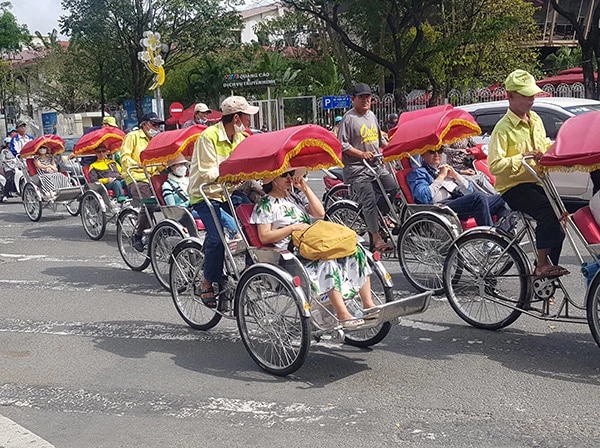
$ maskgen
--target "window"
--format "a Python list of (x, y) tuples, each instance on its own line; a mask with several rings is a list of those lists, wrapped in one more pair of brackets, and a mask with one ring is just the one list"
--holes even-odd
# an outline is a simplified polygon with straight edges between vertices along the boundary
[(491, 112), (487, 111), (485, 113), (481, 114), (474, 115), (474, 116), (482, 131), (482, 134), (486, 134), (490, 135), (494, 128), (496, 124), (502, 117), (506, 112), (506, 111)]

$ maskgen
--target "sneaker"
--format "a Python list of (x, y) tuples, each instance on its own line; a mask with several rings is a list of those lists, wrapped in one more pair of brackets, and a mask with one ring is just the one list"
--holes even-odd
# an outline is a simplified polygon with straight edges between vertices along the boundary
[(143, 243), (142, 236), (136, 235), (134, 234), (132, 238), (132, 244), (133, 248), (139, 252), (143, 252), (145, 248)]

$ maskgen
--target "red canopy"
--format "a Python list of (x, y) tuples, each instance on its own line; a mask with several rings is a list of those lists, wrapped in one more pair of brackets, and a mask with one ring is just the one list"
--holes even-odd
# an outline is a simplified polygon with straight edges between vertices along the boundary
[(108, 149), (112, 154), (120, 148), (125, 137), (125, 133), (119, 129), (114, 127), (101, 127), (101, 128), (83, 135), (74, 146), (73, 151), (75, 155), (93, 155), (96, 148), (102, 146)]
[(47, 148), (52, 155), (61, 154), (65, 149), (64, 144), (64, 140), (60, 137), (53, 134), (49, 134), (37, 138), (27, 143), (23, 147), (20, 152), (20, 157), (23, 158), (30, 157), (38, 153), (39, 148), (43, 146)]
[(445, 144), (450, 144), (456, 141), (481, 134), (481, 130), (472, 116), (467, 112), (449, 104), (410, 112), (405, 112), (400, 115), (398, 125), (389, 143), (383, 150), (385, 161), (397, 160), (428, 151), (438, 149)]
[[(196, 104), (192, 104), (192, 105), (185, 109), (182, 113), (178, 120), (173, 117), (169, 117), (166, 121), (166, 125), (177, 125), (175, 124), (183, 125), (188, 121), (194, 119), (194, 109)], [(211, 124), (220, 121), (222, 117), (222, 113), (216, 110), (212, 110), (207, 119)]]
[[(550, 84), (556, 86), (561, 84), (565, 84), (584, 83), (583, 68), (577, 67), (558, 72), (557, 75), (541, 79), (537, 81), (537, 85), (541, 87), (547, 84)], [(594, 74), (594, 79), (597, 80), (598, 78), (598, 74), (596, 71)]]
[(600, 111), (594, 111), (572, 117), (565, 121), (558, 131), (557, 137), (554, 143), (544, 155), (540, 161), (540, 165), (547, 171), (592, 171), (600, 169), (600, 141), (597, 130), (600, 129)]
[(309, 124), (261, 134), (255, 134), (248, 137), (238, 145), (229, 158), (220, 165), (220, 182), (233, 182), (277, 176), (281, 174), (289, 168), (298, 167), (305, 167), (310, 170), (314, 170), (336, 166), (342, 166), (341, 159), (341, 145), (337, 138), (331, 132), (320, 126)]
[(199, 136), (208, 126), (194, 125), (188, 128), (166, 131), (162, 132), (151, 139), (149, 144), (140, 154), (141, 165), (164, 164), (182, 154), (189, 160), (193, 152), (194, 145)]

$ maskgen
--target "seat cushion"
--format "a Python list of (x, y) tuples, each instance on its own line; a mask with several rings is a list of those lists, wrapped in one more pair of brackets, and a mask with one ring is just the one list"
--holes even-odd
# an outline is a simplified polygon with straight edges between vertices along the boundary
[(597, 223), (594, 219), (589, 206), (581, 208), (574, 213), (572, 217), (574, 223), (584, 237), (588, 244), (600, 244), (600, 230)]
[(257, 226), (250, 223), (250, 218), (253, 212), (255, 204), (251, 203), (249, 204), (240, 204), (236, 209), (236, 214), (239, 220), (243, 230), (251, 246), (260, 248), (266, 246), (261, 243), (258, 233)]
[(35, 166), (34, 159), (30, 157), (25, 160), (26, 164), (27, 170), (30, 176), (34, 176), (38, 174), (37, 172), (37, 168)]
[[(166, 204), (162, 192), (162, 187), (163, 183), (167, 181), (168, 174), (158, 174), (151, 176), (151, 182), (159, 204), (164, 206)], [(131, 187), (134, 188), (136, 187)]]
[(414, 199), (410, 188), (407, 181), (407, 176), (412, 170), (412, 168), (404, 168), (396, 171), (395, 175), (401, 190), (407, 200), (408, 204), (415, 204)]

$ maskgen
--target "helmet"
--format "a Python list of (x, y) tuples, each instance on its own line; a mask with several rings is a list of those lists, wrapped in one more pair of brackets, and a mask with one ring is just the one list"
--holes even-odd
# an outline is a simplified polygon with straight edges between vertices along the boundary
[(339, 116), (339, 115), (335, 117), (335, 122), (338, 123), (342, 120), (342, 116)]

